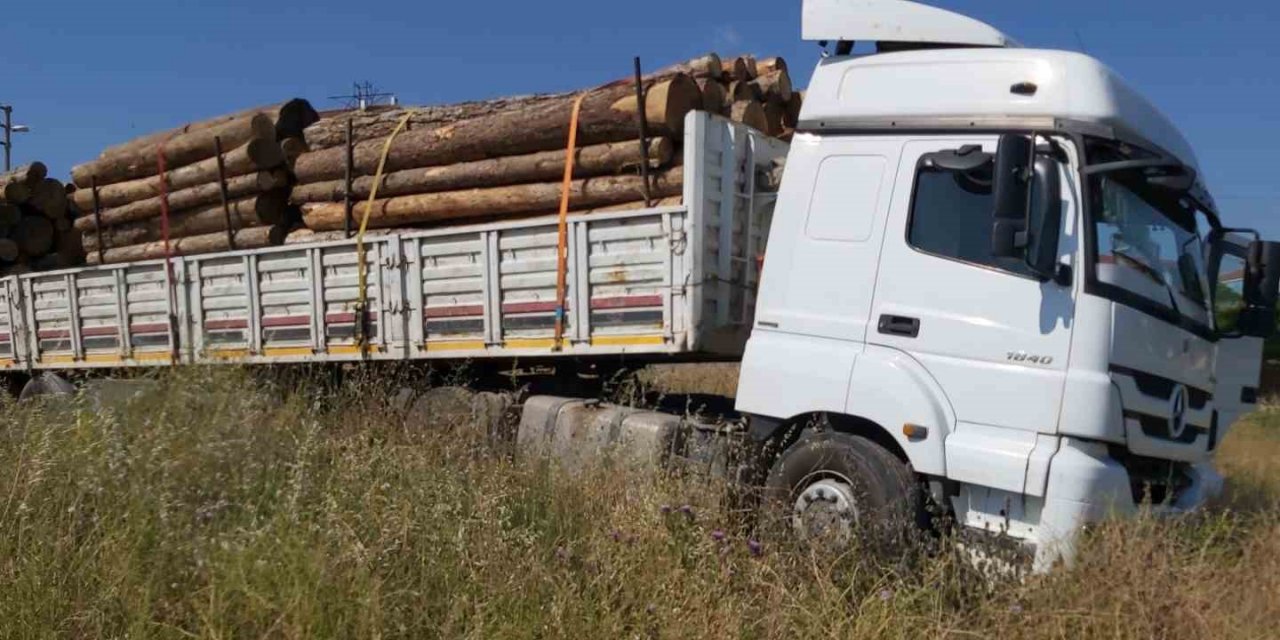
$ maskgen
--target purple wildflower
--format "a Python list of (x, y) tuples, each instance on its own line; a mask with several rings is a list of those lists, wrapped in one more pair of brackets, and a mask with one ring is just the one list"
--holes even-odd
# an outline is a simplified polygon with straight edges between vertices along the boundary
[(894, 595), (892, 589), (883, 589), (879, 592), (879, 596), (882, 601), (888, 601), (892, 599)]
[(672, 506), (664, 504), (660, 508), (660, 512), (665, 515), (672, 513)]
[(749, 551), (752, 556), (756, 557), (760, 557), (763, 552), (763, 548), (760, 542), (753, 540), (747, 540), (747, 546)]
[(695, 514), (692, 506), (687, 504), (680, 506), (679, 511), (685, 515), (691, 520), (695, 517)]
[(725, 540), (726, 536), (725, 532), (719, 529), (715, 529), (711, 534), (712, 539), (717, 542), (721, 542)]
[(1023, 613), (1023, 607), (1017, 603), (1013, 603), (1009, 608), (1010, 612), (1016, 615)]
[(567, 561), (570, 556), (570, 552), (564, 547), (557, 547), (555, 551), (555, 556), (558, 560), (563, 561)]
[(612, 539), (615, 543), (622, 541), (622, 536), (621, 532), (615, 529), (610, 534)]

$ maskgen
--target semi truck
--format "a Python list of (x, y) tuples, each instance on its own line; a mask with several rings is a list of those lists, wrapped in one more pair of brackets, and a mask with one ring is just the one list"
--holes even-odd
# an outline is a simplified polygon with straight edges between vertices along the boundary
[[(691, 113), (684, 129), (684, 204), (569, 218), (562, 261), (558, 219), (544, 218), (23, 275), (0, 280), (0, 371), (32, 393), (59, 387), (67, 374), (192, 364), (301, 365), (428, 361), (547, 366), (561, 371), (626, 364), (740, 362), (736, 411), (760, 478), (798, 536), (935, 504), (962, 527), (1015, 539), (1043, 568), (1070, 554), (1083, 525), (1144, 508), (1174, 514), (1201, 508), (1222, 486), (1211, 459), (1231, 427), (1256, 406), (1264, 340), (1274, 332), (1280, 246), (1230, 224), (1209, 193), (1194, 151), (1170, 120), (1111, 69), (1082, 53), (1026, 48), (987, 23), (906, 0), (804, 0), (802, 36), (823, 46), (794, 139), (784, 143), (712, 114)], [(519, 440), (554, 439), (568, 447), (593, 419), (612, 435), (630, 430), (658, 448), (681, 416), (617, 413), (605, 420), (579, 400), (545, 396), (524, 399)], [(561, 306), (556, 279), (563, 269), (568, 291)]]

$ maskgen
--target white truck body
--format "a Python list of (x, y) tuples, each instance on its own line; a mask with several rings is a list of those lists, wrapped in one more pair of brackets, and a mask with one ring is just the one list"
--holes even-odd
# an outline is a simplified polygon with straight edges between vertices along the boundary
[[(1172, 308), (1167, 288), (1124, 261), (1098, 258), (1102, 224), (1088, 199), (1097, 189), (1087, 146), (1093, 140), (1128, 145), (1196, 169), (1192, 148), (1166, 117), (1103, 64), (1083, 54), (994, 46), (932, 49), (823, 59), (814, 75), (788, 161), (775, 214), (754, 329), (742, 367), (737, 406), (766, 426), (800, 424), (824, 415), (859, 433), (876, 428), (888, 434), (915, 472), (940, 480), (938, 495), (965, 525), (1009, 534), (1036, 548), (1042, 566), (1070, 551), (1073, 535), (1087, 521), (1135, 512), (1146, 491), (1163, 510), (1186, 510), (1202, 505), (1221, 486), (1210, 460), (1231, 422), (1252, 408), (1261, 364), (1261, 339), (1216, 336), (1210, 308), (1178, 291)], [(953, 187), (942, 201), (926, 180), (941, 173), (929, 155), (947, 151), (996, 153), (1000, 134), (1009, 132), (1033, 133), (1059, 150), (1062, 224), (1056, 262), (1074, 276), (1061, 283), (1030, 276), (990, 258), (990, 203), (974, 221), (982, 230), (960, 226), (969, 194)], [(815, 39), (858, 40), (923, 8), (910, 2), (807, 0), (805, 33)], [(883, 40), (994, 44), (1013, 42), (991, 28), (926, 7), (925, 37), (910, 33), (909, 23)], [(912, 220), (942, 220), (930, 240)], [(1192, 190), (1211, 208), (1203, 183)]]
[(685, 206), (571, 216), (568, 223), (567, 319), (563, 345), (555, 345), (557, 221), (555, 217), (367, 237), (367, 340), (356, 341), (357, 257), (356, 240), (296, 245), (23, 275), (0, 280), (0, 371), (112, 368), (223, 361), (254, 364), (345, 362), (349, 361), (634, 355), (660, 355), (724, 359), (740, 356), (750, 328), (759, 264), (776, 194), (756, 190), (756, 177), (786, 156), (787, 144), (716, 116), (696, 112), (688, 118), (684, 144)]

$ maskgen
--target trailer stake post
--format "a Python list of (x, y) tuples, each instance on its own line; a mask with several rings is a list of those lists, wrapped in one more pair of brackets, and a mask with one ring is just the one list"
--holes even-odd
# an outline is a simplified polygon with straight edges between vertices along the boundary
[(643, 85), (641, 58), (637, 55), (634, 59), (634, 73), (637, 102), (638, 128), (641, 160), (640, 166), (643, 188), (643, 195), (646, 208), (651, 207), (652, 203), (649, 166), (649, 136), (645, 105), (645, 91)]
[(221, 202), (224, 214), (229, 250), (235, 250), (235, 228), (232, 223), (229, 198), (221, 140), (220, 136), (215, 136), (214, 144)]

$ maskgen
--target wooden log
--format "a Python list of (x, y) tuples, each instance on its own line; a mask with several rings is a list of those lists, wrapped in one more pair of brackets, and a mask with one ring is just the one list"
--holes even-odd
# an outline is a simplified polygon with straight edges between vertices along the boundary
[(28, 256), (39, 256), (49, 252), (53, 247), (55, 232), (52, 222), (43, 216), (33, 215), (25, 215), (15, 227), (12, 239), (16, 241), (22, 253)]
[[(236, 229), (287, 223), (289, 218), (285, 192), (274, 192), (253, 197), (241, 199), (229, 203), (231, 228)], [(227, 214), (219, 203), (176, 213), (171, 217), (169, 233), (172, 239), (212, 233), (227, 230)], [(102, 241), (105, 248), (113, 248), (163, 240), (161, 226), (150, 220), (103, 228)], [(84, 231), (81, 240), (87, 251), (96, 251), (99, 245), (97, 230)]]
[(20, 166), (10, 171), (4, 173), (0, 173), (0, 190), (12, 182), (20, 182), (29, 185), (34, 185), (43, 180), (47, 177), (48, 171), (45, 164), (39, 161)]
[(461, 121), (488, 116), (563, 100), (576, 94), (561, 93), (510, 97), (448, 105), (441, 105), (404, 108), (373, 108), (363, 111), (343, 111), (327, 113), (318, 121), (307, 128), (303, 136), (312, 151), (345, 147), (347, 121), (352, 120), (353, 139), (357, 143), (372, 140), (379, 140), (388, 137), (406, 113), (412, 113), (407, 130), (432, 129)]
[(285, 139), (280, 143), (286, 166), (291, 167), (296, 163), (297, 158), (310, 150), (309, 146), (303, 138), (294, 137)]
[(697, 80), (702, 96), (702, 108), (707, 111), (722, 115), (726, 113), (731, 104), (725, 86), (717, 80), (705, 78)]
[(763, 107), (760, 102), (742, 100), (734, 103), (731, 109), (730, 118), (732, 121), (741, 123), (759, 131), (765, 132), (768, 128), (768, 120)]
[[(224, 152), (224, 164), (227, 177), (238, 176), (279, 167), (284, 163), (284, 155), (280, 144), (271, 140), (256, 139), (243, 146)], [(135, 201), (158, 197), (161, 192), (159, 175), (146, 178), (113, 184), (98, 189), (100, 204), (103, 209), (118, 207)], [(167, 176), (168, 190), (171, 192), (216, 181), (218, 177), (217, 159), (212, 157), (196, 163), (171, 170)], [(93, 209), (92, 188), (77, 189), (72, 195), (73, 204), (81, 211), (91, 215)]]
[[(142, 244), (109, 249), (103, 252), (102, 261), (96, 251), (87, 252), (86, 259), (87, 264), (110, 264), (161, 258), (165, 256), (165, 247), (163, 242), (150, 242)], [(195, 255), (230, 250), (231, 246), (226, 231), (180, 238), (169, 242), (171, 255)], [(240, 250), (267, 247), (282, 244), (289, 229), (283, 226), (245, 228), (234, 233), (235, 250)]]
[[(402, 134), (392, 146), (386, 160), (386, 171), (457, 163), (557, 149), (565, 147), (574, 97), (460, 122), (434, 129), (411, 131)], [(634, 85), (622, 82), (589, 91), (583, 100), (579, 120), (578, 144), (589, 145), (635, 138), (638, 106)], [(677, 136), (682, 134), (685, 116), (699, 105), (701, 96), (696, 83), (684, 74), (649, 84), (643, 108), (652, 134), (656, 136)], [(333, 148), (305, 154), (297, 160), (294, 170), (300, 183), (339, 179), (345, 174), (345, 148)], [(374, 173), (382, 152), (383, 140), (361, 142), (354, 149), (354, 168), (360, 176)]]
[(784, 122), (786, 111), (786, 107), (782, 104), (770, 101), (764, 104), (763, 108), (765, 113), (766, 127), (764, 130), (769, 136), (776, 137), (782, 134), (786, 128)]
[[(385, 174), (377, 193), (384, 197), (556, 180), (564, 174), (565, 151), (557, 150), (443, 166), (404, 170)], [(628, 168), (638, 167), (642, 160), (637, 141), (628, 141), (584, 147), (575, 154), (575, 177), (581, 178), (618, 173)], [(343, 201), (346, 180), (334, 180), (294, 186), (290, 200), (295, 203)], [(648, 157), (651, 167), (659, 168), (671, 161), (675, 145), (667, 138), (657, 138), (650, 141)], [(353, 197), (367, 198), (374, 183), (373, 176), (364, 176), (353, 181)]]
[(773, 72), (758, 77), (752, 82), (768, 100), (785, 104), (790, 100), (793, 90), (789, 74), (785, 72)]
[(3, 190), (3, 198), (5, 202), (12, 204), (19, 204), (26, 203), (31, 196), (32, 190), (32, 186), (25, 182), (15, 181), (5, 184)]
[(647, 80), (661, 79), (678, 74), (683, 74), (696, 79), (713, 79), (718, 80), (723, 77), (723, 63), (720, 57), (713, 52), (702, 56), (666, 67), (646, 76)]
[(787, 128), (794, 129), (798, 125), (803, 104), (803, 97), (802, 92), (793, 92), (791, 98), (786, 104), (786, 108), (784, 120), (784, 124)]
[[(288, 177), (283, 168), (232, 177), (227, 180), (228, 198), (238, 198), (288, 187)], [(147, 220), (161, 215), (163, 200), (160, 196), (147, 199), (135, 201), (119, 207), (101, 210), (100, 216), (103, 226), (112, 226), (130, 222)], [(220, 209), (221, 185), (216, 181), (168, 193), (168, 205), (171, 213), (218, 202)], [(94, 215), (79, 217), (74, 224), (79, 231), (87, 231), (97, 228)]]
[(777, 72), (788, 73), (788, 67), (784, 58), (780, 57), (770, 57), (758, 61), (757, 66), (758, 74), (763, 75)]
[(753, 60), (746, 56), (740, 56), (723, 62), (722, 69), (724, 78), (730, 82), (737, 81), (749, 81), (755, 78), (757, 74)]
[(123, 154), (154, 146), (160, 142), (180, 135), (214, 127), (257, 113), (262, 113), (271, 118), (275, 126), (277, 139), (281, 140), (292, 137), (300, 137), (307, 127), (319, 120), (319, 116), (309, 102), (303, 99), (295, 98), (283, 103), (252, 108), (204, 120), (189, 123), (177, 128), (145, 135), (106, 149), (100, 154), (100, 158)]
[(64, 263), (68, 266), (72, 266), (83, 264), (84, 260), (84, 250), (81, 240), (81, 234), (73, 229), (70, 229), (59, 234), (57, 242), (57, 252), (63, 259)]
[[(560, 201), (561, 183), (532, 184), (395, 197), (376, 201), (369, 215), (369, 227), (380, 228), (546, 210), (555, 208)], [(589, 208), (637, 200), (643, 193), (643, 182), (638, 176), (610, 176), (573, 181), (570, 191), (570, 206), (574, 208)], [(345, 221), (345, 209), (342, 203), (310, 203), (302, 205), (303, 218), (307, 227), (314, 230), (331, 230), (343, 228)], [(683, 186), (683, 170), (678, 168), (653, 176), (652, 196), (661, 198), (681, 193)], [(363, 218), (366, 204), (362, 202), (355, 207), (353, 213), (357, 220)]]
[(17, 242), (8, 238), (0, 238), (0, 261), (9, 262), (13, 262), (17, 260), (20, 254), (20, 249)]
[(729, 84), (727, 90), (727, 99), (731, 102), (735, 102), (744, 100), (751, 101), (762, 101), (766, 98), (758, 86), (750, 81), (736, 81)]
[[(284, 243), (290, 245), (340, 241), (350, 239), (344, 230), (317, 231), (304, 227), (291, 230)], [(639, 210), (647, 208), (645, 202), (641, 200), (593, 208), (570, 211), (567, 215), (571, 217), (598, 213)], [(498, 216), (491, 216), (469, 220), (468, 223), (482, 224), (491, 221), (504, 221), (533, 219), (558, 215), (558, 211), (540, 211), (536, 212)], [(397, 227), (366, 230), (366, 238), (398, 234), (407, 234), (421, 232), (429, 227)], [(652, 204), (653, 207), (679, 206), (682, 202), (684, 197), (677, 195), (659, 199)], [(453, 221), (445, 221), (444, 225), (453, 224)]]
[(15, 225), (21, 218), (21, 211), (18, 205), (6, 203), (0, 203), (0, 227), (9, 227)]
[(66, 216), (68, 212), (68, 199), (64, 186), (60, 181), (50, 178), (46, 178), (33, 186), (31, 194), (27, 204), (43, 215), (51, 219), (55, 219)]
[(80, 187), (89, 187), (94, 177), (100, 186), (158, 175), (158, 155), (163, 151), (167, 168), (178, 168), (213, 157), (215, 153), (214, 140), (221, 137), (222, 149), (236, 148), (254, 139), (264, 139), (276, 144), (275, 126), (271, 118), (263, 114), (255, 113), (214, 126), (178, 135), (156, 145), (127, 150), (121, 153), (105, 156), (72, 168), (73, 181)]

